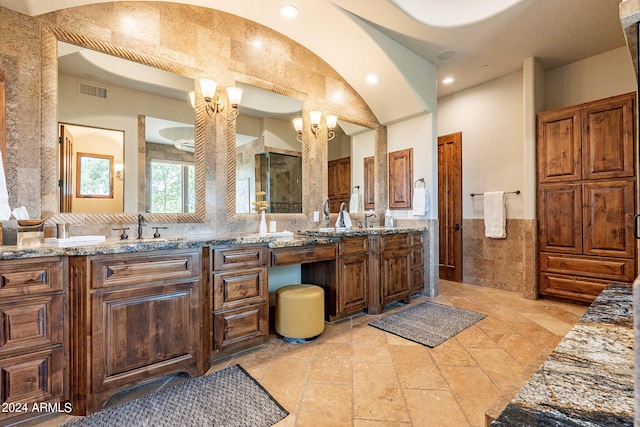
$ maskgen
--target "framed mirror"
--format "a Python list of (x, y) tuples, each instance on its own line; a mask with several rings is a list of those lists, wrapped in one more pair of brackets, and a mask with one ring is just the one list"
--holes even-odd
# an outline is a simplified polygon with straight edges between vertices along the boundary
[[(51, 114), (43, 118), (43, 135), (51, 134), (59, 122), (122, 131), (125, 136), (123, 161), (115, 161), (112, 170), (123, 178), (124, 202), (122, 213), (89, 210), (64, 212), (60, 207), (62, 198), (59, 190), (47, 184), (60, 180), (60, 161), (50, 162), (48, 156), (43, 156), (43, 182), (48, 185), (43, 190), (42, 210), (44, 215), (51, 213), (53, 221), (103, 223), (135, 222), (138, 213), (148, 214), (148, 220), (154, 222), (204, 222), (204, 116), (195, 114), (188, 95), (195, 88), (194, 79), (201, 75), (200, 71), (169, 61), (163, 60), (90, 38), (47, 27), (43, 39), (43, 88), (49, 88), (42, 100), (43, 109), (50, 107)], [(183, 138), (173, 133), (177, 127), (190, 128), (189, 152), (191, 167), (169, 167), (175, 160), (165, 158), (165, 167), (156, 170), (155, 176), (173, 174), (173, 202), (151, 204), (147, 189), (154, 186), (147, 178), (153, 175), (148, 169), (149, 163), (140, 161), (139, 154), (147, 149), (147, 117), (153, 118), (149, 127), (154, 127), (156, 119), (164, 125), (165, 142), (173, 139), (171, 147), (177, 149), (176, 141)], [(59, 159), (57, 147), (48, 143), (44, 150), (55, 150), (54, 159)], [(178, 173), (182, 176), (178, 181), (174, 176)]]
[(247, 215), (256, 213), (253, 209), (257, 194), (264, 194), (262, 198), (268, 202), (267, 213), (282, 217), (305, 214), (305, 186), (309, 185), (308, 180), (304, 181), (304, 170), (308, 161), (308, 149), (304, 140), (299, 141), (291, 119), (302, 116), (306, 95), (293, 89), (282, 88), (260, 79), (236, 73), (236, 86), (243, 88), (243, 99), (239, 109), (239, 116), (230, 128), (228, 147), (229, 166), (227, 180), (230, 219), (239, 219)]
[(374, 201), (374, 188), (373, 159), (375, 155), (375, 134), (373, 130), (365, 126), (343, 120), (338, 120), (334, 139), (328, 141), (328, 164), (327, 168), (328, 178), (328, 197), (330, 201), (330, 212), (337, 213), (341, 204), (345, 202), (350, 213), (359, 213), (375, 208)]

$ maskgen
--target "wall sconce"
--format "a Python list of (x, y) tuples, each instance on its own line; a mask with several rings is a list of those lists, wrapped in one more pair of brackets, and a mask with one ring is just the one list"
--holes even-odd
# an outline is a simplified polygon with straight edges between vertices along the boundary
[(123, 164), (121, 163), (115, 163), (114, 166), (115, 178), (119, 181), (123, 181)]
[[(199, 81), (202, 95), (206, 103), (206, 109), (207, 113), (210, 117), (214, 117), (218, 113), (222, 112), (225, 107), (225, 103), (221, 96), (217, 93), (217, 82), (209, 79), (200, 79)], [(226, 89), (228, 101), (232, 109), (229, 117), (221, 116), (227, 121), (235, 120), (239, 114), (238, 107), (241, 101), (243, 89), (237, 87), (227, 87)], [(189, 95), (192, 106), (195, 109), (195, 92), (190, 92)]]
[[(311, 130), (316, 138), (317, 140), (320, 130), (320, 124), (322, 116), (322, 111), (310, 111), (309, 113), (311, 126)], [(337, 122), (338, 117), (335, 115), (327, 115), (325, 119), (327, 127), (327, 141), (332, 140), (335, 136), (335, 129)], [(303, 118), (297, 118), (293, 120), (293, 126), (297, 133), (297, 140), (302, 143)]]

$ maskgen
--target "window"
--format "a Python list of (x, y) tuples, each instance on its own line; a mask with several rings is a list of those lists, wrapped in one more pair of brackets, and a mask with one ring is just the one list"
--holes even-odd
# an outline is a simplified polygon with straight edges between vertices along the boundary
[(76, 162), (77, 177), (76, 184), (76, 198), (113, 198), (113, 176), (112, 172), (113, 164), (113, 156), (96, 154), (82, 153), (77, 153)]
[(180, 163), (176, 162), (168, 162), (151, 160), (151, 213), (195, 213), (195, 168), (193, 164)]

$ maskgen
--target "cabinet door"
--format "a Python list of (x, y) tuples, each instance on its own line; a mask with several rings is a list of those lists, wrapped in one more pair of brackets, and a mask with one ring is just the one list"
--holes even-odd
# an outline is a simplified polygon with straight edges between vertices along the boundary
[(338, 315), (347, 312), (361, 310), (368, 306), (369, 258), (368, 254), (344, 256), (339, 259), (339, 276)]
[(213, 307), (214, 311), (248, 305), (249, 304), (265, 302), (267, 299), (268, 292), (266, 279), (267, 275), (267, 268), (257, 268), (233, 272), (217, 273), (213, 275)]
[(389, 177), (389, 208), (407, 209), (412, 207), (413, 173), (413, 167), (412, 148), (388, 153)]
[(92, 294), (92, 356), (93, 360), (92, 391), (96, 392), (165, 374), (178, 371), (197, 362), (199, 353), (199, 281), (195, 279), (187, 282), (167, 285), (149, 285), (141, 288), (112, 290)]
[(584, 255), (593, 255), (631, 258), (635, 258), (635, 240), (633, 236), (633, 220), (635, 205), (635, 183), (632, 179), (615, 181), (584, 183)]
[(538, 179), (540, 183), (580, 180), (582, 176), (581, 165), (581, 110), (577, 108), (571, 108), (542, 113), (538, 114), (537, 161)]
[(633, 96), (622, 96), (588, 104), (584, 113), (583, 160), (583, 179), (616, 179), (634, 176), (634, 134)]
[(213, 318), (213, 351), (218, 352), (234, 350), (238, 350), (258, 345), (265, 341), (268, 337), (268, 305), (265, 303), (214, 313)]
[(538, 203), (539, 233), (539, 239), (540, 251), (560, 252), (568, 254), (581, 254), (583, 242), (582, 233), (582, 184), (547, 184), (540, 186)]
[(389, 251), (385, 251), (382, 256), (382, 273), (381, 282), (382, 302), (383, 306), (391, 302), (403, 299), (408, 298), (410, 294), (409, 265), (410, 267), (410, 251), (408, 250)]

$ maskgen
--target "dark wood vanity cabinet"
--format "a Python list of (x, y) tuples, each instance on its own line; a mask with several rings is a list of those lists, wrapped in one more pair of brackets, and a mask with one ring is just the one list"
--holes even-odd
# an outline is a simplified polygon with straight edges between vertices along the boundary
[(212, 263), (211, 282), (213, 287), (212, 296), (212, 357), (216, 358), (224, 356), (240, 350), (260, 345), (268, 339), (269, 331), (267, 249), (265, 245), (256, 245), (252, 246), (220, 247), (212, 249)]
[(369, 306), (369, 286), (372, 271), (369, 250), (370, 243), (368, 237), (364, 236), (355, 236), (353, 237), (344, 237), (339, 244), (337, 296), (337, 308), (336, 317), (343, 317), (363, 310)]
[(70, 264), (72, 281), (71, 308), (74, 321), (72, 332), (72, 387), (74, 391), (74, 413), (84, 414), (98, 411), (109, 397), (118, 391), (144, 381), (178, 372), (187, 372), (194, 377), (204, 374), (209, 367), (203, 362), (201, 326), (203, 322), (202, 310), (203, 278), (201, 248), (182, 250), (166, 250), (143, 253), (71, 257)]
[(425, 281), (425, 272), (424, 255), (425, 257), (424, 240), (425, 236), (423, 232), (414, 232), (410, 234), (410, 282), (409, 280), (410, 287), (410, 294), (413, 294), (424, 291)]
[(380, 277), (381, 289), (381, 305), (383, 306), (391, 302), (409, 298), (411, 291), (410, 280), (411, 274), (410, 263), (410, 234), (395, 234), (383, 235), (381, 241), (382, 246), (381, 261), (381, 273)]
[(0, 413), (0, 426), (39, 414), (31, 410), (33, 404), (47, 403), (53, 405), (57, 404), (64, 410), (64, 403), (69, 397), (69, 382), (65, 374), (67, 367), (66, 363), (68, 350), (66, 297), (67, 283), (67, 260), (63, 257), (10, 260), (0, 261), (0, 369), (1, 386), (0, 403), (3, 409)]

